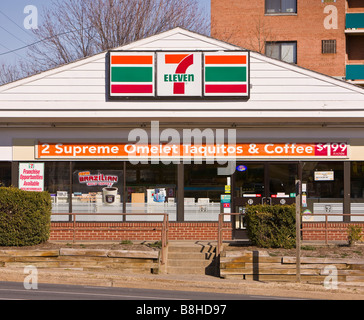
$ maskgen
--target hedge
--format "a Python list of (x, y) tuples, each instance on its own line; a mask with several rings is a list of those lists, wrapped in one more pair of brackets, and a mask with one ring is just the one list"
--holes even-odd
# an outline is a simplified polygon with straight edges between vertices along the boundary
[(46, 192), (35, 192), (23, 191), (13, 187), (8, 188), (0, 187), (0, 246), (30, 246), (39, 244), (48, 241), (50, 234), (51, 212), (51, 201), (50, 194)]
[(294, 248), (296, 244), (295, 205), (276, 205), (272, 206), (266, 205), (258, 205), (254, 206), (246, 207), (246, 225), (249, 238), (253, 243), (254, 245), (265, 248)]

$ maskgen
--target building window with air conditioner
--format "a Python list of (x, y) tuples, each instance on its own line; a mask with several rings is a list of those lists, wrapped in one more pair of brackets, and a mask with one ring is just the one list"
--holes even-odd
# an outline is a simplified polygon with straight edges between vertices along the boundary
[(297, 13), (297, 0), (265, 0), (265, 13), (268, 14), (292, 14)]
[(269, 57), (277, 59), (286, 62), (294, 64), (297, 64), (297, 42), (293, 41), (291, 42), (266, 42), (265, 47), (265, 54)]
[(322, 54), (336, 54), (336, 40), (322, 40)]

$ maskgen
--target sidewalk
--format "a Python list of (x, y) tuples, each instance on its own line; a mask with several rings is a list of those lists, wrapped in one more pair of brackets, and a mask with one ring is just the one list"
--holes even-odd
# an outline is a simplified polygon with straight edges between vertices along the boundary
[[(290, 283), (266, 283), (253, 281), (220, 279), (216, 277), (200, 275), (172, 275), (168, 274), (148, 275), (124, 274), (113, 271), (88, 271), (72, 270), (38, 269), (38, 284), (45, 283), (113, 287), (120, 287), (171, 290), (212, 292), (253, 295), (289, 297), (294, 297), (308, 299), (352, 300), (364, 300), (364, 288), (351, 288), (345, 287), (339, 284), (337, 290), (328, 290), (320, 285), (314, 285)], [(27, 275), (22, 268), (1, 268), (0, 281), (6, 281), (23, 282)]]

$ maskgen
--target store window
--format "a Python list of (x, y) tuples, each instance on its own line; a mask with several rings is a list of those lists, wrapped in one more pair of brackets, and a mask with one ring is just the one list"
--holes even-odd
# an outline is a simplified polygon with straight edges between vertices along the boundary
[(293, 13), (297, 13), (297, 0), (266, 0), (265, 3), (265, 10), (266, 14), (276, 14), (287, 13), (285, 14)]
[(267, 56), (276, 59), (289, 63), (296, 64), (297, 62), (297, 42), (266, 42), (265, 52)]
[[(302, 182), (307, 184), (307, 207), (304, 207), (304, 210), (309, 210), (314, 214), (329, 214), (328, 219), (330, 221), (343, 221), (343, 216), (334, 217), (335, 214), (343, 215), (344, 185), (344, 173), (343, 162), (305, 162), (303, 166), (303, 178)], [(324, 221), (324, 216), (315, 217), (315, 221)]]
[(141, 217), (135, 216), (128, 216), (126, 217), (128, 221), (136, 221), (140, 220), (147, 221), (159, 221), (163, 218), (160, 216), (147, 215), (153, 213), (168, 213), (170, 221), (176, 221), (177, 195), (177, 166), (172, 164), (168, 165), (161, 164), (134, 165), (127, 162), (126, 177), (126, 188), (127, 192), (126, 213), (145, 213), (146, 215)]
[(227, 182), (227, 176), (222, 176), (217, 174), (217, 171), (220, 166), (217, 164), (208, 164), (205, 163), (201, 164), (197, 164), (185, 165), (184, 173), (185, 171), (184, 207), (185, 221), (217, 221), (220, 210), (221, 195), (225, 194), (225, 186)]
[[(52, 202), (52, 213), (69, 213), (69, 203), (70, 181), (70, 166), (69, 162), (45, 162), (44, 169), (44, 190), (49, 192), (51, 196)], [(68, 220), (68, 217), (62, 216), (57, 217), (61, 220)]]
[(281, 198), (285, 197), (290, 198), (294, 197), (295, 193), (295, 182), (298, 177), (298, 169), (297, 164), (292, 164), (288, 163), (282, 164), (277, 164), (271, 163), (269, 169), (269, 183), (270, 197)]
[(11, 184), (11, 162), (0, 162), (0, 187), (9, 187)]
[[(82, 162), (73, 162), (73, 167), (72, 178), (73, 182), (72, 187), (72, 213), (90, 213), (90, 215), (79, 215), (77, 218), (78, 221), (122, 221), (122, 216), (117, 214), (123, 212), (123, 162), (110, 162), (106, 161), (100, 162)], [(111, 213), (114, 215), (101, 215), (106, 213)]]
[(364, 216), (359, 216), (355, 217), (355, 214), (364, 214), (364, 162), (355, 161), (351, 163), (351, 192), (350, 190), (351, 196), (351, 203), (350, 207), (352, 216), (351, 217), (351, 221), (364, 221)]
[(352, 201), (363, 202), (364, 202), (364, 162), (359, 162), (355, 161), (351, 163), (351, 197)]

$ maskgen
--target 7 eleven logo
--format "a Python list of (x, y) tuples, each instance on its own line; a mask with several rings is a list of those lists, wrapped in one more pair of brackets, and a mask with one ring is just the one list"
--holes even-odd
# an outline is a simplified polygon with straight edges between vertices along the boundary
[(176, 94), (185, 94), (185, 83), (194, 81), (194, 74), (187, 74), (187, 69), (194, 64), (194, 54), (170, 54), (165, 56), (165, 64), (178, 64), (176, 69), (175, 74), (164, 74), (164, 81), (174, 82), (174, 86), (173, 93)]
[(158, 96), (202, 96), (201, 53), (162, 53), (158, 53), (158, 84), (157, 88), (158, 92)]

